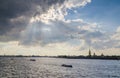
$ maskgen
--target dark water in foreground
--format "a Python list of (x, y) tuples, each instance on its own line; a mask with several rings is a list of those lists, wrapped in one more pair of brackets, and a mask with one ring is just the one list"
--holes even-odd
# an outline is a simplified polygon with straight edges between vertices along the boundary
[[(13, 60), (10, 59), (12, 58), (3, 57), (5, 58), (0, 58), (0, 78), (120, 78), (120, 61), (114, 60), (97, 60), (79, 59), (68, 59), (50, 58), (36, 58), (35, 57), (36, 61), (30, 61), (30, 58), (26, 57), (28, 58), (23, 57), (17, 58), (15, 56)], [(73, 66), (73, 68), (71, 68), (61, 67), (61, 64), (72, 64)]]

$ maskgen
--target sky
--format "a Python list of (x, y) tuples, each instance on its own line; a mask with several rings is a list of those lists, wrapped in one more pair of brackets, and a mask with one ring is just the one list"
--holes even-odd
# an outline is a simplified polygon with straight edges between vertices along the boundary
[(52, 56), (61, 55), (88, 55), (88, 50), (91, 49), (92, 54), (95, 53), (99, 56), (102, 52), (105, 55), (120, 55), (120, 21), (119, 23), (120, 17), (120, 0), (0, 0), (0, 55), (44, 55)]

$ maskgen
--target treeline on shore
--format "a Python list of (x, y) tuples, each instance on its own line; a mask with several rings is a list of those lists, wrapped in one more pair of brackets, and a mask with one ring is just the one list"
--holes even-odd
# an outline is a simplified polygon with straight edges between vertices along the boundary
[(73, 59), (101, 59), (105, 60), (103, 59), (108, 60), (120, 60), (120, 56), (114, 56), (116, 55), (112, 56), (102, 56), (104, 55), (100, 56), (88, 56), (90, 55), (86, 56), (81, 55), (79, 56), (71, 56), (67, 55), (69, 56), (65, 55), (53, 56), (46, 56), (32, 55), (30, 56), (26, 55), (28, 56), (22, 55), (0, 55), (0, 57), (43, 57), (56, 58), (60, 58)]
[(73, 59), (102, 59), (115, 60), (120, 60), (120, 56), (72, 56), (60, 55), (62, 56), (58, 56), (58, 58), (62, 58)]

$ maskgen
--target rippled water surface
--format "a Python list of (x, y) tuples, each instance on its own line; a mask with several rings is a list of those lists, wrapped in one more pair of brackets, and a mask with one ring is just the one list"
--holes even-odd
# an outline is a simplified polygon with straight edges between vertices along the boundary
[[(1, 57), (0, 60), (0, 78), (120, 78), (120, 61), (114, 60), (97, 60), (79, 59), (69, 59), (51, 58), (36, 58), (35, 57), (36, 61), (30, 61), (31, 58), (15, 57), (11, 59), (12, 58), (5, 57)], [(73, 68), (61, 67), (62, 64), (69, 64), (73, 65)]]

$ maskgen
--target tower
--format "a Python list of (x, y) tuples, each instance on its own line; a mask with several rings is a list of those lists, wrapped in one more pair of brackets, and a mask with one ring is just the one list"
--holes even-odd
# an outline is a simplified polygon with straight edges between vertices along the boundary
[(91, 57), (91, 51), (89, 47), (89, 55), (87, 56)]

